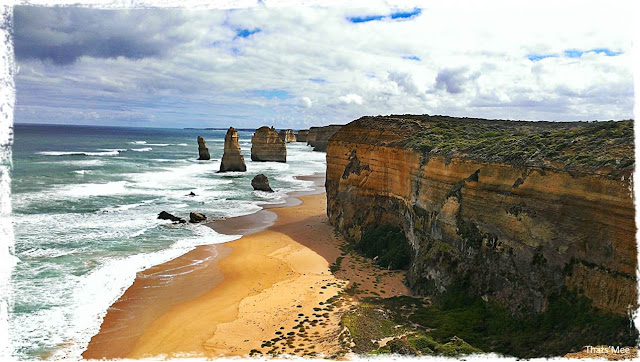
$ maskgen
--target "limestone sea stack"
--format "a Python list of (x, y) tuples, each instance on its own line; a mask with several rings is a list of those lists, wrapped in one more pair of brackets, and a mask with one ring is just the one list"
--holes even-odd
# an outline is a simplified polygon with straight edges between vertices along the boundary
[(285, 130), (281, 130), (280, 129), (279, 136), (285, 143), (296, 142), (296, 137), (293, 130), (291, 129), (286, 129)]
[(286, 162), (286, 146), (284, 141), (279, 136), (275, 130), (266, 126), (264, 126), (257, 129), (252, 138), (251, 157), (251, 161), (272, 162)]
[(198, 147), (199, 156), (198, 160), (210, 160), (210, 154), (208, 149), (206, 146), (204, 138), (200, 136), (197, 137)]
[(327, 144), (330, 138), (344, 126), (341, 125), (331, 125), (327, 126), (321, 127), (317, 130), (314, 146), (314, 151), (326, 152), (327, 148)]
[(236, 128), (230, 127), (225, 136), (224, 152), (219, 172), (228, 172), (233, 171), (246, 172), (246, 165), (238, 143), (238, 134)]
[(274, 192), (270, 187), (268, 178), (263, 174), (258, 174), (252, 179), (251, 184), (254, 189), (255, 190), (269, 192)]
[(312, 147), (315, 147), (316, 138), (317, 132), (320, 127), (310, 127), (307, 137), (307, 144)]
[(309, 134), (309, 130), (299, 130), (296, 135), (296, 142), (307, 142), (308, 134)]

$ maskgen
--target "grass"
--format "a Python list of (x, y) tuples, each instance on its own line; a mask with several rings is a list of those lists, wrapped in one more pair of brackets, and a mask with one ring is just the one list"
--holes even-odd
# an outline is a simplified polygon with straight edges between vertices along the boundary
[[(567, 171), (597, 172), (615, 176), (632, 170), (635, 164), (633, 120), (598, 122), (522, 122), (421, 115), (402, 115), (379, 118), (393, 121), (400, 132), (405, 132), (409, 135), (391, 143), (419, 150), (425, 154), (442, 155), (448, 158), (455, 157), (469, 158), (489, 162), (498, 162), (526, 166), (534, 166), (565, 169)], [(402, 129), (402, 120), (413, 127), (409, 133)]]
[[(405, 296), (386, 298), (365, 298), (357, 308), (343, 315), (342, 324), (348, 328), (355, 346), (354, 352), (375, 354), (400, 353), (412, 355), (430, 355), (455, 356), (485, 351), (522, 358), (562, 356), (567, 353), (581, 350), (584, 345), (606, 345), (635, 346), (639, 335), (627, 317), (604, 313), (595, 309), (588, 299), (566, 290), (560, 291), (550, 298), (546, 311), (538, 314), (515, 316), (505, 308), (467, 295), (465, 283), (454, 283), (441, 298), (438, 305), (424, 304), (422, 299)], [(371, 341), (386, 337), (396, 337), (391, 345), (381, 347)]]
[(550, 297), (546, 312), (515, 317), (506, 309), (478, 298), (469, 297), (465, 291), (465, 284), (461, 283), (453, 286), (443, 295), (440, 305), (419, 308), (408, 318), (413, 322), (425, 327), (436, 329), (429, 334), (436, 340), (442, 341), (456, 336), (485, 351), (490, 351), (523, 358), (557, 356), (579, 350), (585, 345), (635, 345), (638, 335), (636, 330), (630, 326), (629, 318), (597, 311), (587, 298), (579, 296), (564, 289)]

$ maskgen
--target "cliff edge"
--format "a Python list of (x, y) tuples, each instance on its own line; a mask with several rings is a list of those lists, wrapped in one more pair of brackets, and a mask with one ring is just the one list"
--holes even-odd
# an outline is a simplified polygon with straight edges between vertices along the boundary
[[(360, 118), (343, 127), (329, 139), (327, 147), (327, 211), (330, 223), (350, 241), (374, 253), (394, 268), (406, 258), (407, 284), (415, 294), (438, 296), (461, 284), (468, 294), (506, 307), (516, 314), (546, 311), (551, 297), (570, 293), (588, 298), (595, 307), (605, 312), (626, 315), (636, 307), (636, 226), (631, 181), (634, 166), (633, 121), (607, 122), (523, 122), (430, 116), (399, 115)], [(407, 245), (381, 245), (376, 236), (384, 229), (387, 234), (396, 227), (402, 237), (384, 239)]]

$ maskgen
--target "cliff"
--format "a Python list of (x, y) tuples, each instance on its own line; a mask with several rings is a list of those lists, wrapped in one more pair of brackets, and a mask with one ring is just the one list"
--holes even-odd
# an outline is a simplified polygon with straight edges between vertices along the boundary
[(299, 130), (296, 134), (296, 142), (307, 142), (307, 138), (309, 133), (309, 130)]
[(291, 129), (286, 129), (284, 130), (280, 130), (279, 132), (279, 136), (285, 143), (296, 142), (296, 137), (294, 131)]
[(224, 172), (235, 171), (246, 172), (246, 165), (238, 143), (238, 136), (237, 131), (234, 127), (230, 127), (227, 132), (225, 138), (224, 151), (221, 163), (219, 172)]
[[(396, 243), (406, 242), (408, 266), (407, 283), (415, 294), (438, 296), (457, 285), (465, 285), (467, 294), (503, 305), (516, 314), (546, 311), (551, 296), (568, 292), (587, 297), (598, 310), (624, 315), (636, 305), (636, 227), (631, 181), (634, 166), (633, 121), (588, 123), (520, 122), (405, 115), (382, 117), (363, 117), (341, 128), (328, 142), (326, 186), (329, 220), (346, 238), (357, 245), (370, 244), (367, 250), (377, 247), (374, 235), (385, 227), (397, 227), (403, 235)], [(393, 254), (388, 260), (402, 260)]]
[(286, 145), (275, 130), (266, 126), (263, 126), (256, 130), (252, 138), (251, 157), (251, 161), (263, 161), (286, 162)]
[(331, 125), (327, 126), (321, 127), (317, 129), (315, 138), (313, 146), (315, 151), (326, 152), (328, 140), (343, 126), (341, 125)]
[(307, 136), (307, 144), (312, 147), (315, 147), (316, 143), (316, 138), (318, 130), (321, 127), (310, 127), (309, 132)]

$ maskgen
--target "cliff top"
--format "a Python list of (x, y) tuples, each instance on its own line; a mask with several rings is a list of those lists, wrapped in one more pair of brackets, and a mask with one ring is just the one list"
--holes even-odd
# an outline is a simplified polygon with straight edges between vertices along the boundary
[(390, 115), (392, 116), (363, 117), (351, 123), (381, 131), (379, 139), (387, 144), (412, 148), (430, 154), (528, 166), (534, 166), (572, 171), (604, 174), (614, 176), (631, 173), (635, 164), (634, 155), (634, 143), (633, 120), (597, 122), (565, 122), (492, 120), (443, 116), (415, 115)]

